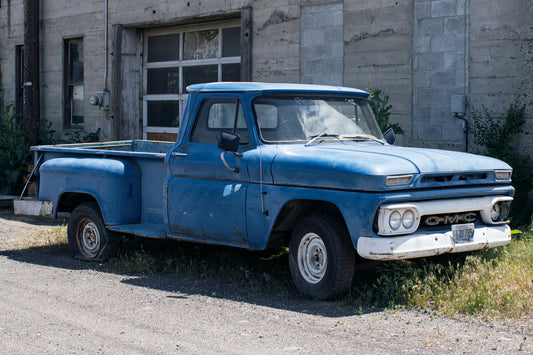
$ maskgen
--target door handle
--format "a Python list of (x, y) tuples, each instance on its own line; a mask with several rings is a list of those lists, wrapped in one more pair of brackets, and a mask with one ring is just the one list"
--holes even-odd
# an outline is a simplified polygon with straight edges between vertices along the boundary
[(177, 158), (178, 157), (188, 157), (189, 155), (188, 153), (176, 152), (172, 152), (172, 156)]

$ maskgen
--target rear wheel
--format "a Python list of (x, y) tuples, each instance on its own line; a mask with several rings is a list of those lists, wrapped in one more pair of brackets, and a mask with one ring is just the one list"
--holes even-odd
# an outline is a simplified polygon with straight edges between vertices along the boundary
[(100, 261), (105, 260), (116, 247), (117, 239), (116, 234), (106, 229), (97, 204), (93, 202), (80, 204), (73, 210), (70, 216), (67, 231), (69, 247), (74, 257), (86, 261)]
[(355, 251), (344, 224), (337, 218), (321, 215), (312, 215), (301, 220), (292, 233), (289, 250), (289, 264), (292, 277), (295, 284), (299, 291), (306, 295), (320, 299), (325, 299), (333, 297), (348, 290), (354, 274), (355, 258)]

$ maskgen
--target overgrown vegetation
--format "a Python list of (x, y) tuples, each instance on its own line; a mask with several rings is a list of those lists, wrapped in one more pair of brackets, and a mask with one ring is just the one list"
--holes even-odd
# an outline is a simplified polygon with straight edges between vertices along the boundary
[(369, 103), (372, 110), (380, 128), (382, 132), (385, 132), (387, 129), (392, 128), (395, 134), (403, 134), (405, 133), (398, 123), (389, 123), (391, 113), (392, 105), (389, 104), (389, 96), (385, 95), (381, 98), (382, 91), (378, 89), (366, 89), (370, 94)]
[(523, 132), (522, 128), (526, 121), (526, 105), (521, 103), (517, 98), (509, 107), (504, 115), (497, 115), (492, 112), (483, 106), (481, 110), (472, 109), (472, 127), (471, 131), (475, 144), (480, 147), (479, 153), (500, 159), (508, 163), (513, 169), (512, 181), (516, 191), (511, 211), (511, 221), (513, 226), (522, 226), (530, 224), (533, 213), (533, 202), (529, 198), (529, 193), (533, 187), (533, 164), (528, 156), (520, 152), (515, 142), (516, 135)]
[[(367, 310), (402, 307), (413, 308), (450, 315), (465, 314), (489, 318), (533, 318), (533, 230), (525, 233), (513, 235), (513, 241), (508, 246), (470, 253), (448, 254), (431, 258), (385, 262), (358, 266), (355, 279), (348, 293), (335, 300), (343, 308), (352, 307), (355, 313)], [(268, 252), (254, 252), (233, 248), (137, 238), (124, 242), (120, 253), (106, 264), (119, 272), (147, 274), (163, 274), (200, 282), (213, 288), (210, 295), (224, 297), (224, 293), (244, 296), (249, 293), (255, 294), (266, 292), (277, 297), (298, 297), (288, 269), (288, 253), (286, 248)], [(66, 252), (66, 228), (62, 226), (43, 231), (32, 241), (26, 242), (23, 247), (58, 248)]]
[(0, 194), (12, 194), (17, 191), (21, 191), (22, 179), (22, 175), (27, 168), (28, 162), (31, 155), (28, 146), (30, 135), (23, 128), (21, 123), (17, 122), (17, 116), (12, 106), (8, 106), (0, 108)]
[(31, 133), (24, 129), (20, 120), (13, 107), (10, 105), (5, 107), (0, 107), (0, 195), (13, 194), (17, 195), (22, 191), (24, 183), (22, 177), (27, 171), (28, 167), (32, 162), (32, 154), (30, 150), (30, 142), (36, 141), (40, 144), (77, 143), (99, 141), (100, 129), (95, 132), (83, 134), (79, 132), (67, 132), (64, 139), (60, 139), (56, 138), (56, 132), (52, 128), (52, 123), (47, 121), (42, 121), (37, 130), (38, 133)]

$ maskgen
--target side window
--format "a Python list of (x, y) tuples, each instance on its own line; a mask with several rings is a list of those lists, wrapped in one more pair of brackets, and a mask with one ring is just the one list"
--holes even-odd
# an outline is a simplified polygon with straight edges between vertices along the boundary
[(218, 140), (221, 132), (236, 132), (240, 137), (240, 144), (249, 144), (249, 136), (243, 111), (239, 100), (235, 99), (208, 99), (203, 102), (198, 114), (193, 131), (191, 135), (190, 141), (195, 143), (218, 144)]

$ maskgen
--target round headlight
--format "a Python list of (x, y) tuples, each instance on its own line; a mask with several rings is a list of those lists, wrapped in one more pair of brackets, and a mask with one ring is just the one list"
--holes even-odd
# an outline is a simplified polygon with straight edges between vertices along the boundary
[(395, 212), (392, 212), (389, 218), (389, 225), (392, 230), (396, 230), (400, 227), (401, 223), (401, 218), (402, 220), (400, 213), (397, 211), (393, 211)]
[(494, 223), (500, 219), (500, 205), (497, 203), (495, 203), (492, 207), (491, 214), (491, 218)]
[(507, 220), (508, 217), (510, 212), (510, 207), (508, 203), (504, 202), (500, 204), (500, 216), (502, 220)]
[(404, 227), (404, 228), (409, 229), (413, 226), (415, 220), (415, 216), (412, 210), (406, 210), (403, 214), (402, 219), (402, 223)]

